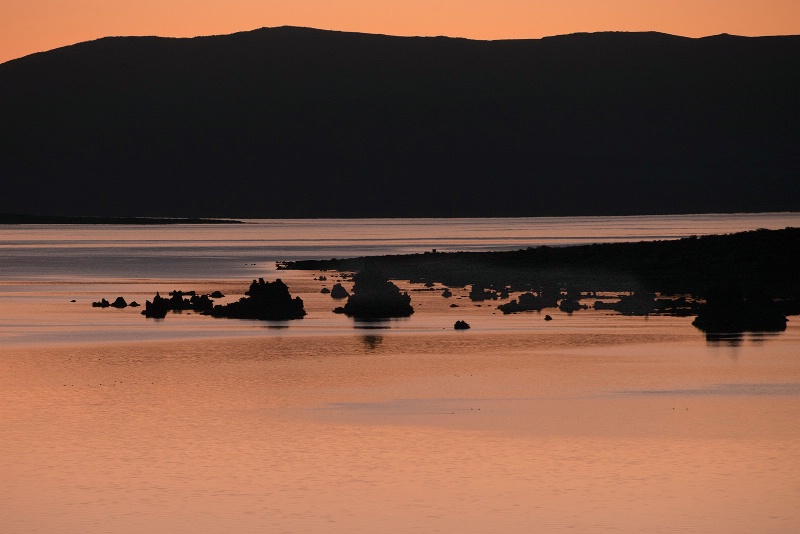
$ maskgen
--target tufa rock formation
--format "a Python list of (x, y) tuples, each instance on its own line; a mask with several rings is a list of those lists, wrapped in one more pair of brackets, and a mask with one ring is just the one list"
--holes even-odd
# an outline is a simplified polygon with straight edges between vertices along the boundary
[(376, 271), (362, 271), (354, 276), (353, 294), (349, 298), (342, 311), (347, 315), (354, 318), (371, 319), (403, 317), (409, 317), (414, 311), (410, 303), (411, 297), (406, 293), (401, 293), (398, 287), (393, 283), (387, 280)]
[(290, 320), (303, 318), (306, 314), (302, 300), (298, 297), (292, 298), (286, 285), (279, 278), (274, 282), (266, 282), (260, 277), (258, 281), (254, 280), (243, 298), (238, 301), (225, 305), (215, 305), (210, 311), (210, 315), (214, 317), (266, 320)]

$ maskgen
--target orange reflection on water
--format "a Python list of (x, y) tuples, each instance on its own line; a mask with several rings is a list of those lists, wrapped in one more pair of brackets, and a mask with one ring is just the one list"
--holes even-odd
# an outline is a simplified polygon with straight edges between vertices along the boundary
[(549, 333), (521, 330), (491, 333), (367, 331), (333, 335), (277, 335), (195, 340), (16, 346), (4, 351), (0, 364), (0, 457), (4, 460), (0, 502), (5, 532), (215, 532), (226, 531), (407, 532), (412, 530), (457, 532), (584, 531), (792, 532), (800, 527), (797, 506), (800, 482), (800, 364), (796, 357), (800, 332), (796, 327), (764, 344), (742, 344), (734, 359), (726, 347), (709, 345), (677, 318), (649, 318), (646, 336), (635, 328), (642, 318), (607, 317), (582, 332), (559, 326)]

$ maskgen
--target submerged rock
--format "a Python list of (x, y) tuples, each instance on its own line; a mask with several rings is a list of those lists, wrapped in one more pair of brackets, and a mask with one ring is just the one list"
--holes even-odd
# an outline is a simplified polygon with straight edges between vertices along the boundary
[(267, 320), (283, 320), (302, 319), (306, 314), (302, 300), (298, 297), (292, 298), (286, 285), (279, 278), (274, 282), (266, 282), (260, 277), (258, 281), (254, 280), (243, 298), (238, 301), (225, 305), (215, 305), (210, 311), (210, 315), (216, 317)]

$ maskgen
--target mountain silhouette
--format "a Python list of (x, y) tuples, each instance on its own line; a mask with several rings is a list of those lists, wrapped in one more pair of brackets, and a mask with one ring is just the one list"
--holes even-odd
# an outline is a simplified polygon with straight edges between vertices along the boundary
[(695, 39), (652, 33), (608, 33), (578, 34), (531, 40), (478, 41), (450, 38), (409, 38), (284, 27), (200, 38), (110, 37), (23, 57), (0, 65), (0, 212), (57, 215), (275, 218), (304, 217), (522, 216), (775, 211), (800, 210), (800, 36), (746, 38), (724, 35)]

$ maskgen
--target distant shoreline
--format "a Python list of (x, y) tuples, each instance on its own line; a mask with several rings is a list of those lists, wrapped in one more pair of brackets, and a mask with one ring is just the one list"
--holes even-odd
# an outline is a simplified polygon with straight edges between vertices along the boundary
[(185, 218), (137, 217), (112, 217), (90, 216), (45, 216), (21, 214), (0, 214), (0, 225), (41, 224), (80, 225), (161, 225), (184, 224), (246, 224), (242, 221), (231, 219)]

